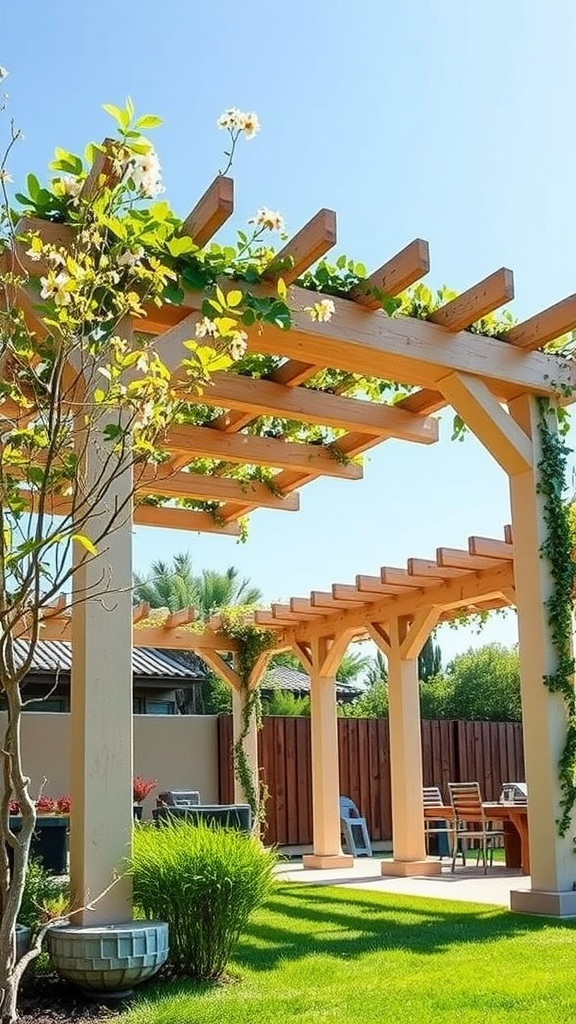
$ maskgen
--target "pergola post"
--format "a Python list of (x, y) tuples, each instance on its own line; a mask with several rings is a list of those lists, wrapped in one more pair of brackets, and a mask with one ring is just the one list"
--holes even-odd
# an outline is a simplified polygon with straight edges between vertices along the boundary
[(349, 640), (348, 636), (332, 641), (322, 637), (313, 640), (308, 649), (308, 659), (301, 648), (299, 652), (310, 675), (311, 711), (311, 745), (313, 824), (313, 854), (303, 856), (304, 868), (324, 869), (353, 867), (353, 856), (343, 854), (341, 844), (338, 732), (335, 671)]
[[(106, 495), (87, 522), (78, 523), (79, 530), (97, 544), (98, 556), (89, 556), (79, 542), (75, 543), (72, 603), (71, 768), (70, 882), (73, 904), (85, 908), (93, 899), (99, 899), (92, 910), (83, 909), (73, 916), (76, 924), (84, 927), (132, 920), (132, 895), (130, 878), (125, 874), (126, 858), (130, 853), (133, 822), (132, 765), (132, 473), (129, 464), (121, 467), (93, 426), (90, 432), (80, 428), (75, 436), (81, 490), (88, 496), (100, 491)], [(101, 895), (118, 875), (118, 880), (101, 899)], [(99, 539), (107, 522), (111, 524), (103, 539)]]
[[(547, 563), (539, 554), (545, 534), (541, 497), (538, 492), (539, 465), (541, 454), (538, 426), (539, 413), (536, 398), (524, 396), (510, 403), (510, 413), (531, 439), (534, 453), (533, 468), (510, 477), (515, 572), (519, 634), (525, 764), (529, 798), (528, 807), (532, 889), (511, 892), (511, 906), (513, 910), (562, 916), (576, 914), (576, 864), (574, 856), (573, 828), (563, 837), (559, 837), (556, 823), (559, 813), (560, 786), (558, 776), (558, 766), (566, 735), (566, 711), (560, 694), (551, 693), (543, 681), (543, 676), (555, 670), (555, 653), (551, 643), (545, 603), (551, 592), (551, 581)], [(549, 422), (556, 424), (553, 412)]]
[[(259, 787), (258, 732), (256, 718), (252, 714), (247, 734), (243, 740), (243, 746), (254, 789), (257, 793)], [(246, 703), (249, 697), (249, 691), (242, 689), (232, 688), (233, 743), (236, 744), (243, 731), (243, 716)], [(238, 803), (248, 803), (248, 796), (243, 785), (236, 772), (234, 772), (234, 800)]]
[(388, 664), (389, 717), (392, 807), (393, 855), (392, 861), (382, 861), (381, 875), (407, 876), (441, 874), (441, 861), (427, 859), (424, 829), (423, 806), (423, 786), (418, 664), (418, 654), (437, 621), (437, 614), (431, 609), (414, 622), (404, 617), (390, 620), (387, 635), (380, 626), (372, 624), (370, 633), (387, 656)]

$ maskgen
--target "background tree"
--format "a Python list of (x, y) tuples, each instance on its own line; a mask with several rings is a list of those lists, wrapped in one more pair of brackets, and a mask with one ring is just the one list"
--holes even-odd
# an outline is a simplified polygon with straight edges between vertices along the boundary
[[(175, 555), (171, 563), (160, 561), (153, 562), (147, 574), (134, 574), (134, 603), (147, 602), (153, 608), (167, 608), (171, 613), (190, 607), (195, 608), (201, 621), (208, 621), (212, 615), (229, 607), (258, 605), (262, 599), (261, 591), (246, 578), (240, 578), (238, 570), (231, 565), (224, 573), (213, 570), (203, 570), (198, 574), (194, 574), (192, 556), (187, 551)], [(206, 666), (206, 676), (201, 685), (177, 691), (178, 706), (183, 713), (206, 714), (231, 713), (231, 692), (227, 683)], [(176, 651), (171, 654), (184, 664), (196, 666), (201, 658), (192, 652)]]
[(449, 665), (444, 678), (421, 687), (422, 710), (425, 717), (440, 717), (466, 720), (521, 721), (520, 670), (517, 648), (510, 649), (496, 643), (492, 643), (456, 656)]
[(386, 659), (380, 650), (377, 650), (375, 657), (370, 658), (366, 668), (365, 689), (363, 693), (352, 702), (340, 706), (339, 713), (342, 717), (373, 718), (388, 718), (389, 705), (388, 700), (388, 679)]
[(434, 642), (432, 634), (427, 640), (423, 647), (421, 652), (418, 657), (418, 676), (420, 681), (427, 682), (440, 674), (442, 667), (442, 656), (440, 646)]

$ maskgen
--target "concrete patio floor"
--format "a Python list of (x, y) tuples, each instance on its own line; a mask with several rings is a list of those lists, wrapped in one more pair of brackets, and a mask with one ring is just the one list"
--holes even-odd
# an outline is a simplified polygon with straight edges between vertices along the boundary
[(464, 867), (458, 866), (453, 874), (447, 862), (443, 866), (441, 875), (402, 878), (381, 875), (381, 858), (362, 858), (354, 860), (354, 867), (347, 869), (325, 870), (304, 869), (301, 861), (289, 861), (279, 864), (276, 870), (277, 878), (284, 882), (297, 882), (302, 884), (342, 886), (416, 897), (436, 898), (510, 907), (510, 890), (530, 888), (530, 878), (500, 864), (494, 864), (485, 876), (481, 867), (477, 868), (475, 864)]

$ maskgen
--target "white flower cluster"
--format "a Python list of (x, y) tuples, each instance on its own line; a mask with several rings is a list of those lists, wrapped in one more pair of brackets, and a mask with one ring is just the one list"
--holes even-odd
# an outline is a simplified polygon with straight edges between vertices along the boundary
[(50, 270), (47, 276), (40, 278), (41, 287), (40, 296), (44, 299), (53, 299), (57, 306), (69, 305), (71, 299), (71, 295), (66, 286), (70, 280), (69, 275), (63, 271), (57, 274), (54, 271)]
[(334, 303), (331, 299), (324, 299), (314, 304), (312, 307), (306, 307), (311, 319), (318, 322), (329, 322), (336, 311)]
[(8, 75), (9, 73), (5, 67), (1, 66), (0, 67), (0, 82), (4, 80)]
[(253, 112), (249, 113), (243, 112), (237, 108), (229, 108), (218, 118), (217, 125), (219, 128), (233, 132), (244, 132), (246, 139), (252, 139), (260, 129), (260, 123), (257, 114)]
[(256, 215), (248, 220), (248, 223), (253, 224), (258, 227), (272, 231), (283, 232), (285, 228), (285, 222), (283, 217), (279, 212), (275, 212), (265, 208), (260, 208)]
[(10, 174), (4, 168), (0, 167), (0, 183), (6, 184), (12, 182), (13, 180)]
[(81, 190), (83, 183), (79, 178), (68, 176), (67, 177), (60, 179), (60, 188), (64, 196), (74, 199), (77, 198)]
[(202, 320), (197, 323), (195, 329), (195, 335), (197, 339), (202, 339), (206, 337), (216, 337), (218, 333), (217, 328), (215, 323), (205, 316)]
[[(226, 336), (226, 338), (231, 358), (235, 361), (239, 359), (245, 354), (247, 347), (248, 336), (246, 332), (241, 330), (235, 330)], [(206, 316), (196, 324), (195, 333), (197, 339), (203, 339), (207, 337), (216, 338), (220, 335), (216, 324)]]
[(164, 191), (161, 176), (161, 166), (156, 153), (152, 147), (147, 153), (135, 155), (131, 161), (130, 174), (137, 191), (147, 198), (153, 198)]

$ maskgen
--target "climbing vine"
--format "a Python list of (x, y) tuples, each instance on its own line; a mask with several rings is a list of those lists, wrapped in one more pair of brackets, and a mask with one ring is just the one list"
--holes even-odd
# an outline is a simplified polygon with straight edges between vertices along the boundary
[(572, 811), (576, 803), (576, 697), (574, 689), (574, 660), (572, 652), (572, 631), (573, 593), (576, 576), (576, 564), (572, 559), (572, 534), (569, 508), (563, 499), (568, 450), (559, 434), (551, 428), (548, 416), (549, 402), (545, 399), (539, 399), (540, 416), (538, 425), (541, 448), (541, 459), (538, 465), (539, 475), (538, 489), (543, 498), (543, 512), (546, 534), (539, 553), (548, 563), (552, 580), (552, 593), (546, 602), (547, 616), (551, 641), (556, 657), (556, 670), (542, 678), (549, 691), (561, 694), (565, 704), (567, 715), (567, 728), (565, 744), (560, 757), (558, 768), (561, 791), (560, 814), (557, 824), (559, 835), (564, 836), (570, 827)]
[(276, 639), (273, 631), (258, 627), (246, 620), (247, 607), (237, 609), (229, 608), (223, 614), (223, 630), (238, 642), (239, 649), (236, 654), (236, 668), (244, 699), (242, 705), (240, 732), (232, 747), (234, 772), (243, 789), (252, 812), (253, 827), (257, 831), (264, 820), (268, 793), (264, 784), (260, 778), (255, 782), (246, 752), (245, 742), (254, 720), (257, 728), (261, 729), (262, 721), (260, 687), (250, 688), (250, 679), (251, 673), (260, 655), (273, 647)]

